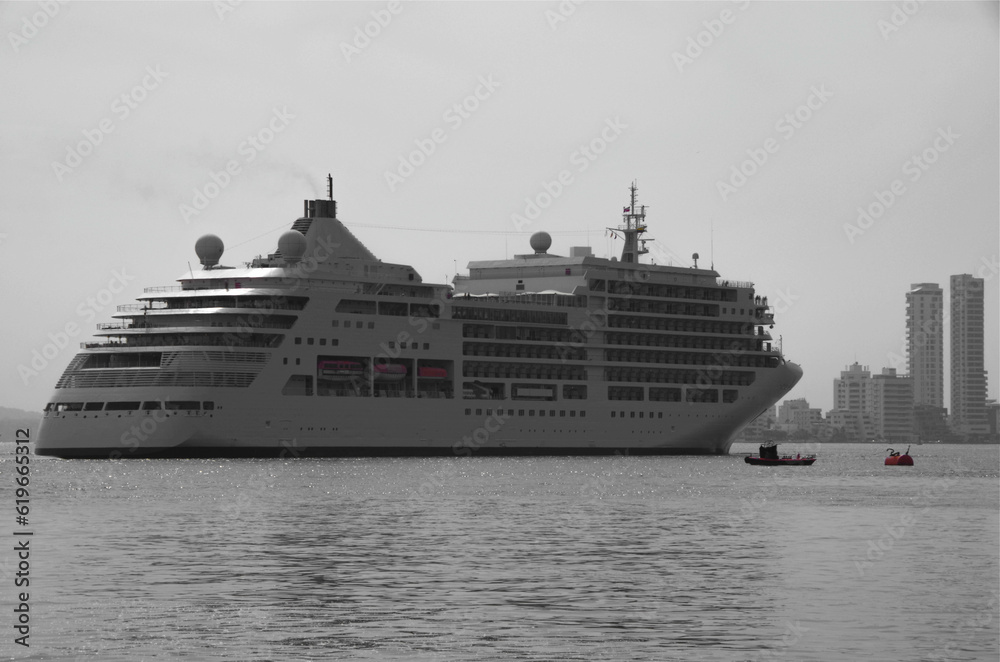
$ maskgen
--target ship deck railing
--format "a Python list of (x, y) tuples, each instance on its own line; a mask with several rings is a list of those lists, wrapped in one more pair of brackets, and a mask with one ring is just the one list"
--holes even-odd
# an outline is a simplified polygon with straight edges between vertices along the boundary
[(170, 292), (183, 291), (183, 286), (179, 285), (173, 285), (169, 286), (159, 286), (145, 287), (143, 290), (144, 293), (161, 293)]

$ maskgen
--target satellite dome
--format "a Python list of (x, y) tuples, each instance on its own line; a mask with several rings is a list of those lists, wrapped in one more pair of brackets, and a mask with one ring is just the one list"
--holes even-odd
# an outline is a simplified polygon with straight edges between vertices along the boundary
[(534, 233), (530, 239), (530, 245), (536, 254), (545, 254), (552, 244), (552, 237), (545, 231)]
[(211, 234), (205, 234), (196, 241), (195, 247), (195, 251), (202, 265), (206, 267), (211, 267), (218, 264), (224, 250), (224, 243), (218, 236)]
[(278, 241), (278, 250), (286, 261), (290, 263), (299, 262), (306, 251), (307, 245), (307, 241), (303, 234), (295, 230), (289, 230), (281, 235)]

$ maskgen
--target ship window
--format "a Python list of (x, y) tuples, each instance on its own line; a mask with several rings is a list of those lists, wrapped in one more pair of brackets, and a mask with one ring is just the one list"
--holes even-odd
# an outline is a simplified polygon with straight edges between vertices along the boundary
[(295, 363), (296, 361), (296, 365), (300, 365), (301, 364), (301, 360), (300, 358), (296, 358)]
[(328, 341), (324, 338), (320, 338), (322, 339), (319, 339), (319, 343), (321, 346), (325, 346), (327, 342)]
[(84, 411), (98, 411), (102, 410), (104, 406), (104, 402), (89, 402), (84, 405)]
[(214, 401), (205, 401), (203, 404), (203, 409), (209, 411), (214, 410), (215, 408)]
[(406, 349), (407, 347), (407, 343), (405, 342), (400, 342), (400, 349)]
[(477, 408), (476, 411), (476, 415), (478, 416), (482, 415), (482, 409)]
[(429, 343), (423, 343), (423, 349), (425, 350), (429, 350)]
[(644, 412), (639, 412), (639, 419), (644, 418)]
[(522, 410), (518, 410), (518, 416), (524, 416), (524, 411), (526, 410), (520, 409)]
[(121, 411), (138, 410), (141, 402), (135, 401), (121, 401), (119, 402), (108, 402), (105, 408), (105, 411)]
[(142, 410), (146, 411), (157, 410), (162, 409), (160, 401), (148, 401), (142, 403)]
[(635, 416), (635, 412), (633, 411), (631, 412), (630, 413), (630, 418), (634, 418)]
[(614, 411), (611, 412), (611, 417), (614, 418), (616, 417), (616, 412)]
[(333, 320), (332, 323), (332, 327), (339, 327), (339, 320)]
[(565, 417), (566, 413), (565, 410), (560, 410), (560, 414), (559, 412), (560, 417)]
[(286, 365), (287, 365), (288, 360), (287, 357), (284, 357), (283, 360), (283, 364)]
[(547, 414), (545, 414), (545, 410), (539, 410), (539, 416), (543, 417)]
[(395, 348), (395, 341), (389, 341), (388, 344), (388, 348), (393, 349)]
[(296, 337), (294, 340), (294, 344), (299, 345), (301, 344), (301, 337)]
[(491, 409), (487, 409), (486, 411), (486, 415), (488, 416), (492, 415), (492, 411)]
[(61, 403), (57, 405), (57, 411), (80, 411), (83, 409), (84, 403), (80, 402), (75, 403)]
[(584, 411), (580, 411), (580, 417), (584, 417), (586, 416), (586, 412)]
[(529, 417), (534, 416), (535, 414), (535, 410), (529, 410), (529, 414), (528, 412)]
[[(374, 329), (374, 322), (368, 322), (368, 328), (370, 329)], [(360, 328), (360, 324), (359, 322), (359, 326)]]
[(555, 415), (555, 410), (550, 410), (549, 413), (550, 416), (554, 417)]
[(657, 418), (662, 419), (663, 414), (661, 413), (663, 412), (658, 412), (658, 414)]
[(311, 337), (307, 339), (307, 344), (309, 345), (313, 345), (314, 343), (314, 338), (311, 338)]
[(331, 345), (335, 346), (339, 345), (339, 339), (331, 339)]
[(576, 415), (576, 411), (570, 411), (570, 415), (571, 417), (575, 417)]
[(471, 415), (471, 410), (470, 408), (466, 408), (465, 411), (465, 415)]
[(197, 401), (167, 401), (164, 406), (168, 410), (198, 410), (201, 404)]

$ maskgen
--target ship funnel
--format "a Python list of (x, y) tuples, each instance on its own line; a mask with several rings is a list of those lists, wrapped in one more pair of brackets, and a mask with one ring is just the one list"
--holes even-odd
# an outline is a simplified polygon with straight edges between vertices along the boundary
[(336, 218), (336, 201), (332, 200), (306, 200), (304, 203), (304, 216), (307, 218)]

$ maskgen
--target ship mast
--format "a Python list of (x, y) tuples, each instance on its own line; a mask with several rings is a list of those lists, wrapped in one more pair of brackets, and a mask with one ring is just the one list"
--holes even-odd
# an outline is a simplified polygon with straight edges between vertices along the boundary
[(646, 205), (636, 206), (636, 199), (637, 187), (634, 180), (630, 187), (630, 205), (623, 209), (623, 223), (617, 228), (607, 228), (615, 235), (620, 233), (623, 237), (625, 243), (620, 260), (624, 263), (638, 263), (640, 255), (648, 253), (644, 243), (648, 240), (639, 238), (646, 230), (645, 215)]

